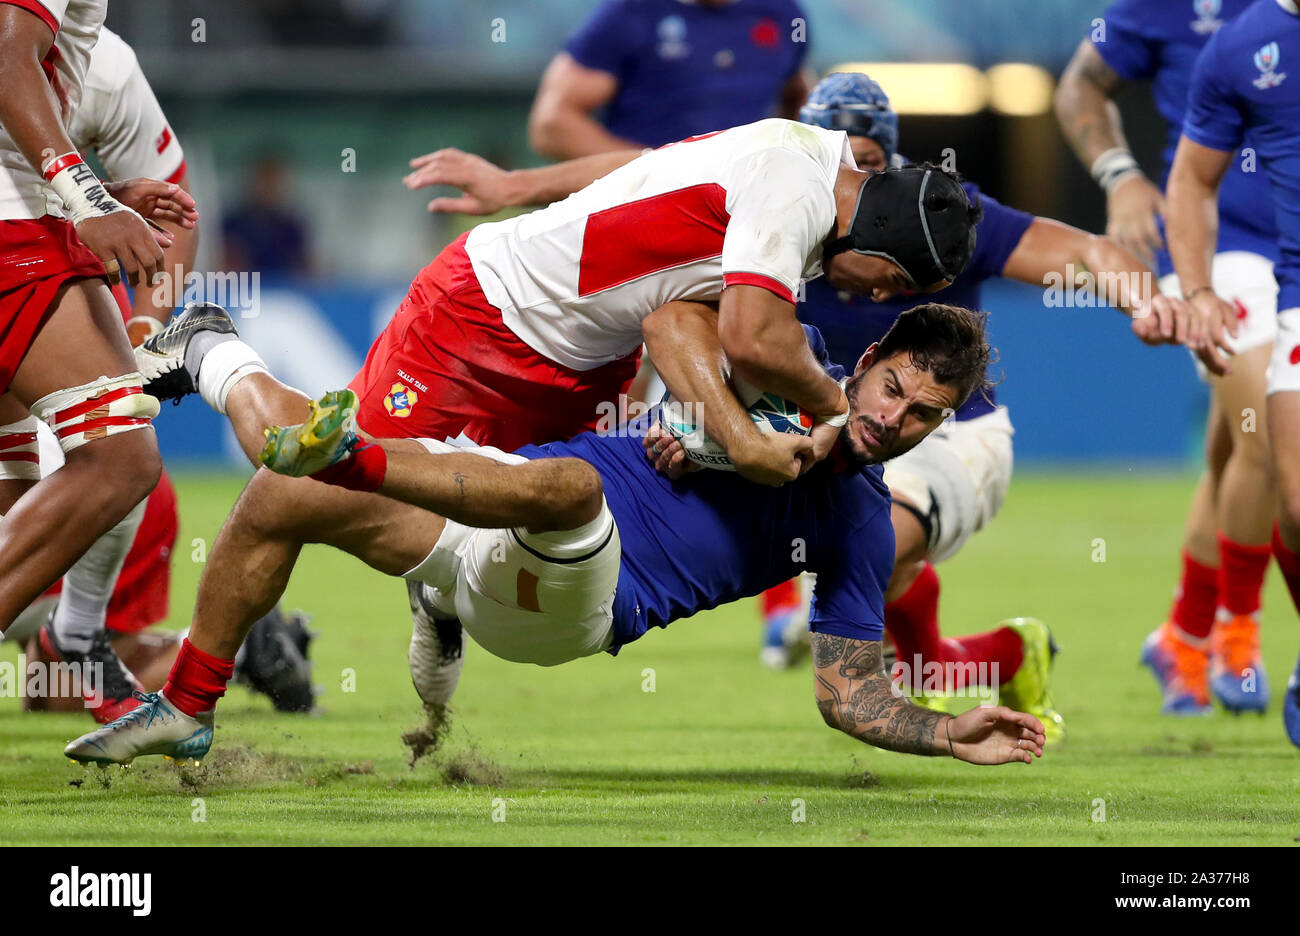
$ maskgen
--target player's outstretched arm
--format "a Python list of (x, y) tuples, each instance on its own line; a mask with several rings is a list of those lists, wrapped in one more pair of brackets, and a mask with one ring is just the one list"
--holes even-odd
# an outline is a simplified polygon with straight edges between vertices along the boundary
[(1124, 83), (1120, 76), (1107, 64), (1090, 40), (1085, 39), (1081, 43), (1061, 77), (1055, 96), (1055, 112), (1063, 132), (1077, 156), (1107, 194), (1107, 234), (1126, 247), (1150, 265), (1161, 242), (1157, 219), (1164, 211), (1164, 200), (1159, 188), (1146, 178), (1129, 151), (1123, 132), (1121, 117), (1113, 98)]
[(1237, 321), (1234, 307), (1217, 296), (1212, 287), (1211, 272), (1218, 234), (1218, 189), (1234, 155), (1233, 151), (1219, 151), (1196, 143), (1184, 135), (1179, 142), (1168, 180), (1168, 224), (1170, 256), (1180, 281), (1184, 296), (1206, 318), (1214, 340), (1221, 345), (1224, 332), (1236, 334)]
[(827, 724), (873, 746), (904, 753), (951, 756), (975, 764), (1031, 763), (1034, 756), (1041, 757), (1045, 740), (1041, 723), (1031, 716), (1002, 707), (990, 708), (978, 707), (956, 718), (915, 706), (898, 694), (883, 669), (880, 641), (866, 641), (815, 633), (811, 635), (815, 671), (817, 704)]
[(636, 158), (642, 151), (638, 149), (625, 149), (597, 154), (538, 168), (508, 171), (477, 155), (449, 147), (410, 160), (411, 171), (402, 181), (411, 190), (438, 185), (452, 186), (462, 190), (462, 196), (434, 198), (427, 205), (429, 212), (460, 213), (479, 216), (493, 214), (507, 207), (528, 207), (548, 204), (562, 199)]
[(1065, 289), (1085, 288), (1103, 302), (1124, 311), (1133, 319), (1133, 332), (1147, 344), (1184, 344), (1198, 354), (1213, 373), (1223, 373), (1223, 365), (1212, 352), (1209, 332), (1196, 310), (1178, 298), (1162, 295), (1156, 287), (1156, 278), (1151, 269), (1117, 241), (1087, 232), (1051, 219), (1038, 217), (1032, 222), (1003, 267), (1003, 276), (1037, 286), (1047, 286), (1054, 280)]

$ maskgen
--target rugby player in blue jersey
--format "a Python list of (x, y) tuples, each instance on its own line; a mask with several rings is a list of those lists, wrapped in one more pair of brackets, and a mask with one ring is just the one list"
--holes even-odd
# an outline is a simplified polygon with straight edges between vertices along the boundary
[[(1077, 155), (1107, 194), (1108, 234), (1158, 266), (1161, 290), (1186, 296), (1209, 313), (1220, 308), (1216, 295), (1232, 306), (1235, 336), (1228, 341), (1234, 353), (1229, 374), (1209, 377), (1212, 394), (1206, 434), (1206, 468), (1190, 506), (1183, 547), (1181, 577), (1168, 618), (1145, 642), (1142, 657), (1161, 685), (1165, 713), (1197, 716), (1209, 712), (1211, 691), (1229, 710), (1265, 709), (1269, 693), (1259, 652), (1258, 615), (1276, 505), (1265, 422), (1265, 373), (1276, 332), (1277, 290), (1271, 271), (1277, 258), (1276, 227), (1267, 181), (1249, 157), (1238, 161), (1224, 176), (1219, 205), (1220, 221), (1207, 280), (1190, 283), (1177, 277), (1162, 239), (1165, 182), (1182, 127), (1194, 60), (1213, 35), (1250, 5), (1250, 0), (1121, 0), (1112, 4), (1079, 47), (1061, 79), (1055, 105), (1060, 122)], [(1150, 79), (1154, 102), (1168, 126), (1159, 185), (1147, 179), (1130, 153), (1113, 98), (1126, 82)]]
[[(1279, 527), (1271, 544), (1292, 596), (1300, 610), (1300, 72), (1288, 73), (1288, 63), (1300, 63), (1300, 7), (1292, 0), (1259, 0), (1218, 31), (1197, 57), (1192, 73), (1186, 115), (1168, 183), (1168, 237), (1171, 256), (1185, 290), (1192, 300), (1218, 312), (1225, 323), (1233, 321), (1233, 308), (1224, 302), (1212, 273), (1217, 229), (1228, 205), (1222, 190), (1237, 173), (1239, 149), (1245, 141), (1270, 184), (1278, 234), (1278, 261), (1274, 269), (1278, 290), (1277, 334), (1267, 376), (1267, 397), (1269, 441), (1279, 497)], [(1284, 701), (1284, 721), (1289, 738), (1300, 747), (1300, 663), (1292, 676)], [(1262, 669), (1241, 674), (1241, 691), (1265, 692)]]
[[(590, 433), (509, 454), (490, 448), (462, 448), (437, 440), (361, 440), (354, 431), (357, 400), (350, 390), (325, 395), (305, 425), (271, 430), (260, 460), (273, 470), (347, 488), (347, 496), (369, 498), (374, 508), (367, 527), (332, 531), (324, 520), (319, 536), (384, 571), (402, 568), (417, 611), (411, 650), (412, 677), (424, 701), (446, 704), (460, 675), (460, 654), (443, 645), (439, 625), (457, 621), (484, 649), (511, 661), (554, 665), (602, 651), (614, 653), (649, 630), (751, 594), (807, 569), (819, 577), (810, 620), (817, 704), (827, 724), (872, 745), (908, 753), (951, 756), (977, 764), (1031, 763), (1045, 742), (1040, 720), (1006, 707), (980, 707), (957, 717), (914, 706), (897, 691), (882, 665), (883, 604), (894, 556), (889, 497), (878, 463), (911, 449), (984, 383), (989, 354), (982, 314), (937, 303), (910, 310), (859, 359), (852, 375), (830, 363), (816, 329), (806, 328), (811, 349), (831, 377), (844, 381), (851, 412), (830, 457), (783, 487), (762, 486), (731, 473), (701, 471), (673, 481), (657, 471), (643, 455), (643, 436), (657, 416), (653, 411), (609, 436)], [(706, 432), (730, 451), (740, 436), (759, 432), (727, 384), (714, 310), (694, 303), (670, 303), (646, 319), (648, 340), (658, 330), (671, 335), (675, 351), (660, 354), (661, 370), (678, 400), (700, 403)], [(173, 701), (183, 693), (217, 698), (222, 692), (174, 673), (163, 692), (147, 696), (135, 712), (71, 743), (65, 752), (77, 761), (126, 763), (142, 753), (200, 759), (212, 742), (213, 710), (187, 716)], [(204, 642), (237, 646), (242, 633), (208, 634)], [(195, 629), (221, 627), (206, 620), (200, 607)]]
[[(969, 695), (961, 681), (982, 662), (999, 675), (1003, 699), (1042, 718), (1052, 739), (1063, 736), (1063, 722), (1050, 703), (1047, 687), (1052, 649), (1045, 625), (1032, 619), (1017, 619), (986, 633), (942, 638), (938, 620), (940, 582), (933, 565), (953, 557), (970, 537), (996, 516), (1011, 481), (1013, 460), (1012, 423), (991, 389), (973, 395), (925, 443), (886, 466), (885, 478), (893, 496), (893, 522), (897, 544), (896, 567), (886, 594), (886, 630), (919, 693), (926, 664), (940, 663), (951, 684), (945, 689)], [(951, 285), (933, 294), (940, 302), (981, 309), (983, 282), (1000, 277), (1045, 287), (1055, 277), (1066, 284), (1083, 280), (1099, 299), (1131, 314), (1140, 337), (1164, 318), (1175, 303), (1154, 293), (1154, 275), (1136, 256), (1112, 240), (1005, 206), (967, 182), (963, 187), (982, 209), (972, 261)], [(898, 151), (897, 116), (881, 86), (862, 73), (830, 74), (817, 85), (799, 114), (803, 122), (846, 131), (859, 167), (878, 168), (906, 162)], [(832, 360), (853, 360), (854, 350), (876, 342), (902, 312), (930, 298), (905, 293), (852, 296), (821, 279), (809, 281), (798, 311), (800, 321), (816, 326), (824, 335)], [(805, 612), (779, 589), (765, 600), (768, 659), (790, 658)]]
[(699, 134), (775, 116), (793, 118), (815, 79), (804, 65), (809, 41), (806, 16), (796, 0), (604, 0), (545, 70), (528, 120), (529, 140), (536, 151), (556, 159), (570, 159), (597, 153), (665, 144)]

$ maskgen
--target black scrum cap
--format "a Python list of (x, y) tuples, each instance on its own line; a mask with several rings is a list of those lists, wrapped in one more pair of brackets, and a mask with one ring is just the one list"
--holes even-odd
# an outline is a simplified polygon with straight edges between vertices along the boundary
[(824, 250), (823, 265), (838, 253), (848, 251), (882, 257), (896, 263), (919, 289), (942, 279), (951, 281), (966, 268), (972, 255), (975, 242), (975, 213), (966, 192), (958, 181), (939, 170), (922, 166), (907, 166), (874, 173), (862, 184), (848, 235), (832, 241)]

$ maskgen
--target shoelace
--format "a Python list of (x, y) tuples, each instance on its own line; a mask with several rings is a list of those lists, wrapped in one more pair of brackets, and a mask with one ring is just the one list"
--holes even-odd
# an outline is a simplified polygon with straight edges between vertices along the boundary
[(144, 727), (148, 727), (158, 712), (156, 706), (164, 708), (168, 713), (172, 711), (161, 702), (159, 693), (150, 693), (134, 690), (131, 696), (142, 704), (109, 723), (103, 730), (122, 728), (134, 726), (138, 721), (145, 721)]

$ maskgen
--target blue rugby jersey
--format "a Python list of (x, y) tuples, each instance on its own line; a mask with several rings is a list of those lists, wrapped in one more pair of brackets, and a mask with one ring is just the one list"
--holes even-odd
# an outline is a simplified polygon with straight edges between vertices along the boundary
[[(580, 457), (600, 473), (607, 503), (617, 523), (622, 547), (622, 560), (614, 606), (614, 652), (650, 629), (779, 585), (805, 570), (818, 575), (810, 622), (812, 632), (876, 641), (883, 633), (884, 593), (894, 566), (894, 535), (890, 517), (890, 495), (880, 466), (847, 469), (832, 456), (795, 481), (777, 488), (754, 484), (731, 472), (704, 469), (672, 482), (656, 471), (643, 452), (642, 437), (657, 415), (653, 410), (610, 435), (583, 433), (566, 442), (520, 448), (517, 453), (525, 457)], [(806, 329), (815, 352), (836, 380), (845, 372), (826, 361), (825, 349), (814, 329)]]
[[(1201, 49), (1222, 27), (1251, 5), (1251, 0), (1118, 0), (1103, 14), (1104, 31), (1093, 36), (1093, 44), (1103, 59), (1120, 77), (1129, 80), (1151, 79), (1156, 108), (1167, 122), (1167, 138), (1159, 184), (1164, 187), (1184, 121), (1193, 66)], [(1240, 156), (1226, 175), (1221, 189), (1218, 251), (1244, 250), (1277, 260), (1277, 236), (1271, 194), (1261, 172), (1244, 172)], [(1168, 253), (1163, 247), (1157, 253), (1159, 275), (1173, 272)]]
[[(867, 297), (837, 290), (823, 277), (807, 282), (804, 300), (798, 304), (798, 316), (802, 322), (815, 326), (822, 334), (831, 359), (852, 368), (864, 350), (882, 337), (902, 312), (928, 302), (939, 302), (975, 309), (982, 308), (981, 285), (988, 279), (1001, 276), (1007, 262), (1033, 220), (1032, 215), (1006, 206), (984, 194), (973, 183), (963, 183), (971, 200), (980, 199), (984, 214), (976, 229), (976, 245), (969, 266), (951, 285), (936, 293), (919, 295), (899, 295), (878, 304)], [(977, 392), (956, 412), (957, 420), (971, 419), (991, 412), (997, 406), (991, 389), (987, 395)]]
[(606, 0), (566, 44), (566, 50), (581, 65), (615, 75), (620, 89), (605, 110), (602, 121), (611, 133), (654, 148), (693, 135), (749, 123), (774, 116), (781, 89), (803, 64), (808, 45), (806, 16), (795, 0), (735, 0), (718, 8), (677, 0)]
[[(1256, 175), (1269, 181), (1278, 231), (1278, 257), (1274, 270), (1279, 287), (1278, 310), (1300, 308), (1300, 12), (1291, 0), (1259, 0), (1220, 30), (1205, 47), (1195, 64), (1182, 133), (1195, 143), (1221, 151), (1235, 151), (1244, 139), (1257, 150), (1259, 168)], [(1221, 195), (1220, 210), (1226, 209)]]

